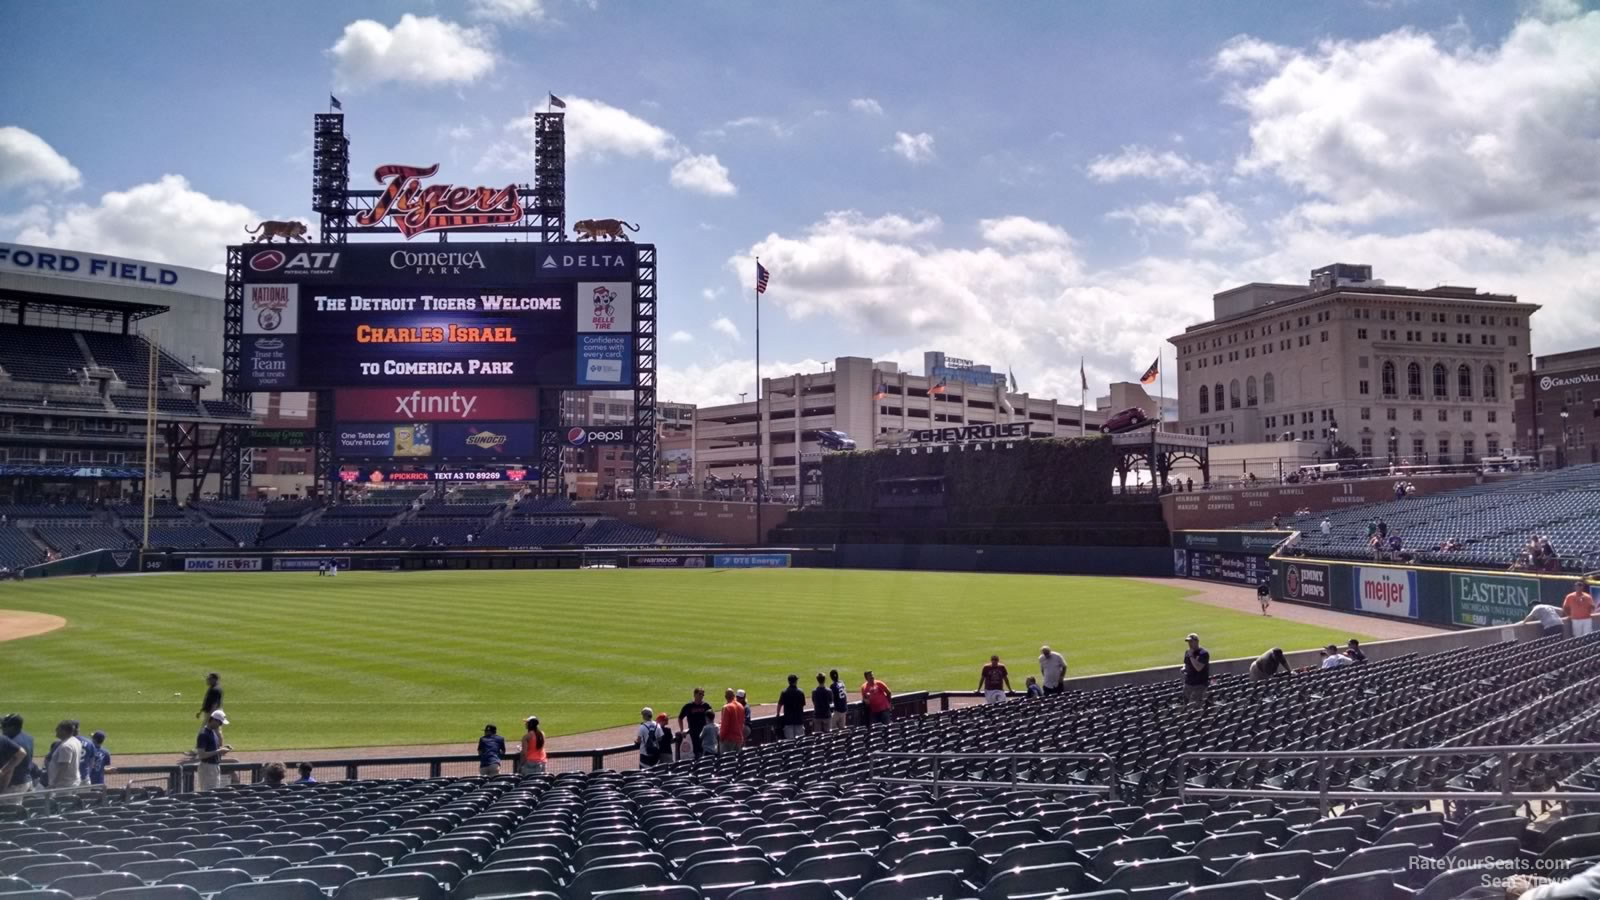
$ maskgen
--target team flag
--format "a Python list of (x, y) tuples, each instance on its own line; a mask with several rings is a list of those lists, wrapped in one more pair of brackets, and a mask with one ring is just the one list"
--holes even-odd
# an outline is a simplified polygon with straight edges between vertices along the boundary
[(1158, 356), (1157, 360), (1153, 362), (1140, 378), (1140, 383), (1144, 385), (1148, 385), (1153, 383), (1157, 380), (1159, 373), (1160, 358)]
[(1080, 371), (1081, 387), (1082, 391), (1086, 392), (1088, 388), (1087, 378), (1082, 356), (1080, 358)]
[(554, 108), (565, 109), (567, 105), (563, 100), (552, 93), (549, 93), (549, 106)]
[(768, 286), (769, 278), (769, 271), (757, 261), (756, 280), (756, 290), (757, 294), (764, 294)]
[(330, 107), (333, 109), (342, 110), (342, 104), (338, 99), (338, 98), (330, 93)]
[(1013, 371), (1008, 368), (1009, 387), (1011, 392), (1016, 393), (1020, 393), (1018, 386), (1018, 384)]
[(881, 400), (885, 398), (887, 394), (887, 385), (881, 382), (880, 382), (875, 393), (875, 400)]
[(947, 389), (946, 381), (942, 379), (937, 384), (929, 389), (928, 392), (929, 396), (944, 394)]

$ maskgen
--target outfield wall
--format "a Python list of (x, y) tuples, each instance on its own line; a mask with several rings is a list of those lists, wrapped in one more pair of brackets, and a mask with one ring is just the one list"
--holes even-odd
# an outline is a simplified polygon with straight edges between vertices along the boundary
[(1339, 611), (1404, 619), (1445, 627), (1503, 626), (1520, 622), (1535, 603), (1560, 606), (1576, 579), (1571, 575), (1473, 571), (1430, 566), (1273, 556), (1270, 562), (1272, 597), (1288, 602), (1320, 606)]
[(1172, 552), (1166, 547), (1008, 546), (986, 546), (927, 544), (840, 544), (833, 549), (833, 564), (842, 568), (1040, 574), (1058, 574), (1169, 577), (1172, 573)]

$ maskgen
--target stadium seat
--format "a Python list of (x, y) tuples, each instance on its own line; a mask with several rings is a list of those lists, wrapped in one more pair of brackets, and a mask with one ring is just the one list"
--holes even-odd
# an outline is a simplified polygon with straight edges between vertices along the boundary
[(147, 885), (139, 887), (118, 888), (101, 895), (102, 900), (204, 900), (204, 895), (194, 888), (186, 885)]
[(1361, 874), (1325, 878), (1309, 885), (1297, 895), (1296, 900), (1345, 900), (1357, 896), (1363, 900), (1411, 900), (1412, 893), (1396, 886), (1388, 872), (1369, 872)]
[(521, 895), (530, 892), (544, 891), (559, 894), (562, 888), (561, 883), (546, 870), (532, 867), (525, 868), (488, 870), (468, 875), (452, 892), (453, 900), (476, 900), (480, 898)]
[(904, 876), (892, 876), (869, 882), (857, 891), (854, 896), (855, 900), (943, 900), (950, 898), (971, 896), (973, 889), (954, 872), (930, 872)]
[(204, 894), (213, 894), (233, 885), (253, 881), (248, 873), (238, 869), (219, 868), (215, 869), (176, 872), (161, 880), (161, 884), (190, 886)]
[(99, 866), (88, 862), (58, 861), (57, 862), (35, 863), (22, 868), (15, 875), (37, 887), (46, 887), (56, 880), (69, 876), (99, 873), (101, 870)]
[(979, 893), (980, 900), (1007, 900), (1020, 895), (1070, 893), (1086, 889), (1088, 883), (1083, 866), (1073, 863), (1055, 863), (1013, 868), (994, 872)]
[(334, 895), (339, 900), (448, 900), (449, 892), (430, 876), (419, 872), (390, 874), (386, 873), (358, 878), (345, 883)]
[(298, 879), (273, 879), (259, 882), (246, 883), (230, 886), (214, 896), (214, 900), (325, 900), (328, 895), (314, 882)]

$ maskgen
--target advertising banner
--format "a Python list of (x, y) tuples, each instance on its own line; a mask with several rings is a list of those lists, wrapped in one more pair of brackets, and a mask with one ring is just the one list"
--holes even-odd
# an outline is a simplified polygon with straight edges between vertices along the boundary
[(567, 429), (563, 437), (566, 444), (573, 447), (596, 446), (632, 446), (635, 439), (635, 426), (574, 426)]
[(1498, 626), (1521, 622), (1533, 606), (1540, 602), (1540, 585), (1537, 578), (1456, 572), (1450, 574), (1452, 617), (1454, 624), (1466, 626)]
[(336, 474), (341, 481), (348, 484), (423, 483), (436, 482), (453, 483), (538, 481), (539, 469), (531, 467), (508, 468), (438, 471), (413, 471), (378, 468), (340, 468)]
[(314, 442), (314, 432), (310, 429), (284, 428), (252, 428), (244, 433), (242, 444), (246, 447), (255, 448), (279, 448), (308, 449), (312, 447)]
[(754, 554), (714, 554), (713, 563), (714, 568), (785, 568), (790, 566), (791, 558), (789, 554), (783, 553), (758, 553)]
[(574, 380), (579, 386), (615, 386), (632, 383), (632, 359), (629, 336), (610, 334), (579, 334), (578, 339), (578, 350)]
[(337, 455), (347, 458), (497, 458), (514, 459), (534, 456), (538, 453), (537, 428), (531, 423), (441, 423), (384, 424), (342, 424), (335, 428), (335, 444)]
[(339, 425), (334, 432), (336, 456), (361, 458), (388, 457), (428, 458), (433, 455), (433, 426), (427, 422), (402, 425)]
[(1353, 588), (1354, 592), (1354, 609), (1363, 612), (1414, 619), (1418, 617), (1417, 574), (1414, 570), (1409, 570), (1358, 566), (1354, 568)]
[(497, 387), (493, 388), (460, 388), (456, 389), (352, 388), (334, 391), (335, 415), (340, 422), (433, 422), (478, 420), (483, 421), (534, 421), (537, 417), (537, 389), (525, 387)]
[(262, 557), (209, 557), (195, 558), (191, 557), (184, 560), (184, 570), (191, 572), (257, 572), (262, 570)]
[(339, 569), (348, 570), (351, 566), (350, 557), (281, 557), (273, 559), (273, 569), (280, 571), (313, 571), (330, 562), (336, 564)]
[(1174, 549), (1174, 575), (1178, 577), (1188, 577), (1188, 551), (1181, 549)]
[(1324, 565), (1297, 563), (1291, 563), (1285, 568), (1284, 589), (1284, 599), (1327, 606), (1331, 605), (1330, 582), (1328, 567)]
[(243, 356), (241, 378), (247, 386), (253, 389), (285, 389), (300, 384), (298, 348), (292, 338), (263, 335), (247, 335), (241, 341)]
[(339, 281), (392, 285), (421, 284), (437, 286), (477, 282), (509, 284), (589, 280), (631, 281), (635, 274), (637, 249), (631, 245), (599, 246), (587, 243), (545, 244), (495, 242), (455, 242), (446, 245), (362, 244), (277, 246), (257, 244), (245, 246), (244, 280), (248, 283), (293, 281), (325, 283)]
[(628, 567), (659, 568), (704, 568), (706, 564), (706, 557), (701, 554), (659, 554), (651, 555), (628, 556)]
[(1220, 581), (1254, 587), (1269, 576), (1270, 572), (1267, 557), (1258, 555), (1226, 552), (1189, 551), (1190, 565), (1189, 577)]

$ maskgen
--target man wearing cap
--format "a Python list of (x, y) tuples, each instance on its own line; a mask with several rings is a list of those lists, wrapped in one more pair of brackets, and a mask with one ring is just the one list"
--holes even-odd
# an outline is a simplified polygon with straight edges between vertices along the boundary
[(480, 772), (484, 776), (496, 776), (500, 774), (500, 763), (506, 752), (505, 739), (497, 734), (497, 725), (485, 724), (483, 733), (478, 742), (477, 750)]
[(97, 730), (92, 735), (90, 741), (84, 743), (85, 754), (90, 757), (87, 772), (88, 783), (92, 785), (105, 785), (105, 774), (111, 763), (111, 756), (104, 746), (107, 735), (103, 730)]
[(222, 709), (215, 709), (207, 716), (196, 739), (195, 758), (197, 765), (195, 780), (195, 790), (199, 792), (211, 791), (220, 787), (222, 779), (220, 764), (224, 755), (233, 748), (223, 742), (222, 727), (230, 723)]
[(1186, 702), (1203, 706), (1209, 685), (1209, 652), (1202, 647), (1197, 634), (1191, 633), (1186, 637), (1187, 645), (1183, 660), (1184, 679), (1183, 696)]
[(57, 745), (52, 749), (46, 764), (47, 788), (56, 789), (77, 787), (81, 782), (79, 769), (83, 751), (82, 743), (73, 735), (73, 723), (69, 720), (64, 720), (56, 726)]
[(748, 744), (752, 735), (751, 713), (745, 689), (738, 689), (735, 693), (735, 699), (740, 704), (743, 709), (743, 735), (745, 744)]
[(635, 744), (639, 750), (639, 760), (640, 768), (649, 768), (655, 766), (660, 760), (660, 727), (655, 720), (655, 713), (650, 707), (641, 708), (641, 723), (637, 728)]
[(1041, 647), (1039, 663), (1043, 693), (1047, 696), (1062, 693), (1064, 689), (1064, 681), (1067, 671), (1067, 663), (1063, 655), (1055, 651), (1050, 646), (1046, 645)]
[(0, 778), (0, 795), (27, 793), (32, 789), (31, 771), (34, 758), (34, 742), (32, 736), (23, 731), (24, 719), (20, 714), (12, 713), (0, 720), (0, 735), (22, 750), (24, 755), (12, 768), (3, 768), (11, 758), (0, 744), (0, 772), (5, 776)]

